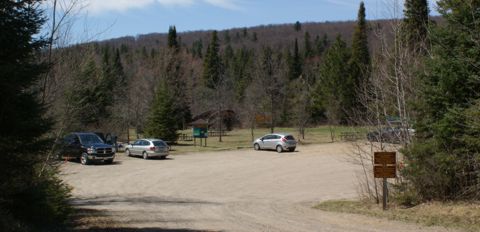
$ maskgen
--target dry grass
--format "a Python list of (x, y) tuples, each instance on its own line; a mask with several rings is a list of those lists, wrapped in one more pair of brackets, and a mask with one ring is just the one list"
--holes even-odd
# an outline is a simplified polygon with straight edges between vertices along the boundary
[(463, 202), (449, 203), (433, 202), (423, 204), (409, 208), (404, 208), (394, 205), (389, 205), (389, 210), (383, 212), (381, 203), (378, 205), (370, 202), (360, 201), (352, 201), (343, 200), (339, 201), (329, 201), (323, 202), (313, 208), (329, 211), (347, 213), (361, 214), (376, 217), (417, 223), (429, 226), (441, 226), (451, 228), (456, 228), (468, 231), (480, 231), (480, 202), (468, 203)]
[[(223, 142), (219, 142), (219, 137), (210, 137), (207, 141), (207, 147), (203, 147), (199, 145), (200, 141), (197, 138), (197, 146), (194, 146), (194, 141), (181, 141), (176, 145), (172, 145), (172, 154), (178, 154), (192, 152), (217, 151), (224, 150), (228, 150), (250, 148), (252, 147), (252, 138), (250, 129), (236, 129), (227, 133), (227, 136), (222, 137)], [(331, 142), (330, 131), (328, 126), (320, 126), (322, 127), (306, 128), (305, 139), (302, 139), (295, 128), (276, 128), (274, 132), (284, 132), (293, 134), (298, 141), (302, 144), (314, 144)], [(340, 141), (340, 133), (353, 130), (349, 127), (335, 127), (336, 141)], [(271, 131), (267, 128), (254, 129), (254, 138), (257, 138), (269, 133)], [(190, 135), (192, 134), (192, 130), (187, 130), (178, 132)]]

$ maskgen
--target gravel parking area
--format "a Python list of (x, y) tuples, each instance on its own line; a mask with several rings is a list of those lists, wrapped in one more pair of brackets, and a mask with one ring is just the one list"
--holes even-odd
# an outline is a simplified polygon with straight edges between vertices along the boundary
[[(298, 146), (298, 151), (291, 153), (278, 153), (271, 151), (242, 150), (176, 155), (164, 160), (146, 160), (128, 157), (120, 153), (114, 164), (83, 166), (78, 163), (70, 162), (62, 164), (63, 179), (73, 187), (74, 204), (85, 212), (101, 219), (87, 221), (77, 226), (80, 231), (96, 228), (100, 231), (388, 231), (446, 231), (445, 229), (430, 227), (424, 228), (417, 225), (372, 218), (358, 215), (330, 213), (311, 208), (318, 202), (331, 199), (351, 199), (357, 196), (355, 176), (357, 167), (348, 162), (348, 144), (344, 143)], [(101, 217), (94, 212), (101, 212)]]

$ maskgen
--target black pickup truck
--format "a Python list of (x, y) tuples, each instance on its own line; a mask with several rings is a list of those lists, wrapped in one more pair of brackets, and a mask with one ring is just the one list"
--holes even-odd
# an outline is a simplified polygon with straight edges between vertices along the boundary
[(102, 161), (107, 164), (111, 164), (115, 157), (115, 151), (112, 145), (106, 144), (103, 141), (99, 136), (94, 133), (86, 132), (76, 132), (68, 134), (61, 143), (58, 156), (61, 158), (76, 159), (80, 159), (81, 164), (86, 165), (90, 164), (96, 161)]

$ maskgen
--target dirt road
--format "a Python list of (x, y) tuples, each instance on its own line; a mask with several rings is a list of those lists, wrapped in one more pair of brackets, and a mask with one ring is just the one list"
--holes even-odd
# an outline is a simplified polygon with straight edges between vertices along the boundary
[(347, 162), (348, 144), (330, 144), (305, 146), (299, 147), (298, 152), (277, 154), (277, 152), (245, 150), (177, 155), (165, 160), (144, 160), (140, 158), (131, 158), (119, 153), (116, 164), (84, 166), (72, 162), (63, 164), (63, 179), (73, 187), (74, 204), (92, 214), (102, 212), (102, 218), (106, 221), (88, 222), (79, 226), (80, 232), (96, 226), (106, 231), (275, 231), (447, 231), (441, 228), (425, 228), (415, 225), (377, 219), (356, 215), (331, 213), (313, 209), (312, 206), (321, 201), (331, 199), (348, 199), (357, 197), (355, 182), (355, 166)]

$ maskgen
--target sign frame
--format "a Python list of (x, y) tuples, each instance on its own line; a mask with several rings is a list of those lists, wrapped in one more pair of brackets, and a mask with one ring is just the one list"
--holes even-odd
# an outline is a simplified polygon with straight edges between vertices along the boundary
[(396, 158), (396, 152), (375, 152), (374, 155), (374, 167), (373, 169), (375, 178), (396, 178), (396, 163), (397, 165)]
[(396, 152), (374, 152), (374, 160), (373, 165), (374, 178), (383, 178), (383, 210), (387, 210), (387, 203), (388, 191), (387, 178), (396, 178)]

